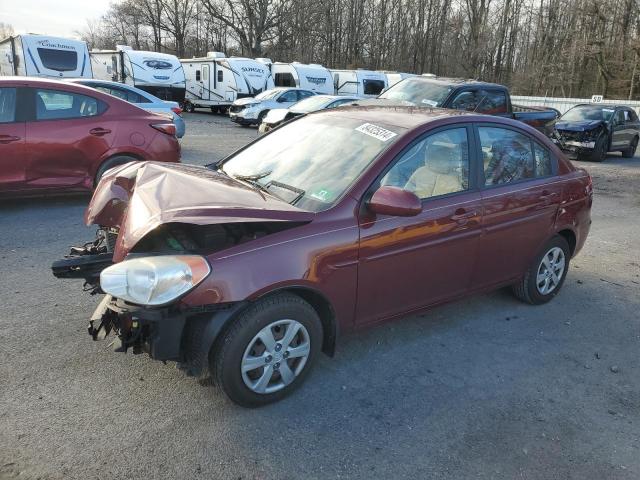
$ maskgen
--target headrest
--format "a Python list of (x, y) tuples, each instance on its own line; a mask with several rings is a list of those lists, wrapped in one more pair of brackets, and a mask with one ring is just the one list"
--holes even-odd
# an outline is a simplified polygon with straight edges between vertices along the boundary
[(454, 157), (452, 149), (444, 146), (431, 144), (426, 151), (426, 159), (425, 166), (431, 171), (438, 174), (448, 174), (452, 172), (455, 166), (453, 161)]

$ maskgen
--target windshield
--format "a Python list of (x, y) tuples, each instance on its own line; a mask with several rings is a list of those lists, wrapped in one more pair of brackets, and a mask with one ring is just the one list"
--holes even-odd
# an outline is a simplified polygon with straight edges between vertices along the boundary
[(319, 110), (325, 107), (328, 102), (332, 100), (325, 97), (317, 96), (313, 96), (298, 102), (290, 108), (298, 112), (306, 112), (306, 113), (314, 111)]
[(594, 120), (601, 121), (608, 121), (613, 113), (615, 109), (600, 107), (602, 106), (580, 105), (582, 106), (577, 106), (567, 112), (561, 117), (561, 121), (590, 121)]
[(398, 127), (367, 123), (359, 120), (331, 115), (323, 115), (302, 118), (274, 131), (225, 161), (220, 168), (226, 174), (250, 182), (276, 196), (305, 210), (320, 211), (327, 209), (336, 201), (378, 155), (396, 141), (403, 129)]
[(441, 106), (448, 96), (453, 87), (417, 78), (409, 78), (395, 84), (378, 97), (381, 98), (409, 102), (418, 106), (423, 105), (435, 107)]
[(261, 93), (254, 97), (258, 100), (263, 100), (272, 98), (276, 96), (277, 94), (281, 92), (281, 90), (277, 90), (271, 89), (273, 90), (268, 90)]

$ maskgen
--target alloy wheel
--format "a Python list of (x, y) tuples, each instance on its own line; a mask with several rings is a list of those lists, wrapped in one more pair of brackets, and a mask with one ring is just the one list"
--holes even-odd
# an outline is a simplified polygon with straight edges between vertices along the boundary
[(558, 247), (553, 247), (543, 256), (537, 271), (536, 282), (537, 291), (542, 295), (548, 295), (556, 289), (560, 283), (565, 272), (565, 267), (566, 261), (564, 251)]
[(304, 368), (310, 353), (310, 337), (307, 330), (300, 322), (290, 319), (283, 319), (271, 323), (258, 332), (249, 343), (243, 355), (241, 363), (241, 372), (244, 383), (249, 389), (258, 394), (268, 394), (276, 392), (291, 384)]

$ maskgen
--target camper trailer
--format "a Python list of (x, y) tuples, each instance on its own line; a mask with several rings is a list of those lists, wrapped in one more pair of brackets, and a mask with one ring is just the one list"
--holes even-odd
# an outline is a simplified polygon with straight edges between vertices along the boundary
[(0, 41), (0, 76), (31, 76), (53, 78), (76, 78), (80, 77), (91, 78), (92, 73), (87, 46), (85, 42), (63, 38), (31, 34), (23, 34)]
[(118, 45), (115, 50), (92, 50), (90, 56), (94, 79), (115, 81), (136, 87), (164, 100), (180, 102), (184, 102), (185, 92), (185, 76), (182, 66), (176, 56), (169, 54), (145, 51), (137, 51), (128, 46)]
[(214, 112), (226, 111), (235, 100), (246, 97), (253, 97), (262, 92), (274, 87), (273, 79), (268, 67), (264, 64), (252, 59), (241, 57), (226, 57), (222, 52), (208, 52), (206, 57), (187, 59), (181, 59), (186, 78), (186, 87), (185, 110), (190, 111), (197, 107), (209, 107)]
[(414, 74), (399, 72), (383, 71), (387, 79), (387, 88), (388, 88), (405, 79), (410, 77), (417, 76)]
[(355, 95), (365, 97), (377, 97), (387, 86), (387, 78), (385, 74), (380, 72), (359, 69), (355, 70), (330, 70), (333, 80), (334, 90), (336, 95)]
[(271, 65), (271, 72), (274, 79), (275, 86), (290, 87), (297, 87), (313, 91), (319, 94), (333, 94), (334, 92), (332, 76), (329, 70), (321, 65), (317, 64), (304, 64), (297, 62), (290, 63), (276, 62)]

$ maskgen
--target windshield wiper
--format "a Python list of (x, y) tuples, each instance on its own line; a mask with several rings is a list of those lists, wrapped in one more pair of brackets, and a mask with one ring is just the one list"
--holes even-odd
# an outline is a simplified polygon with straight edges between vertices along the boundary
[(239, 180), (244, 181), (256, 182), (256, 181), (266, 177), (272, 173), (272, 169), (267, 171), (250, 175), (234, 175), (234, 179), (235, 178)]
[(273, 194), (269, 187), (273, 186), (279, 188), (290, 191), (297, 194), (292, 200), (287, 203), (294, 205), (303, 197), (306, 191), (293, 186), (280, 182), (271, 180), (265, 187), (268, 192)]

